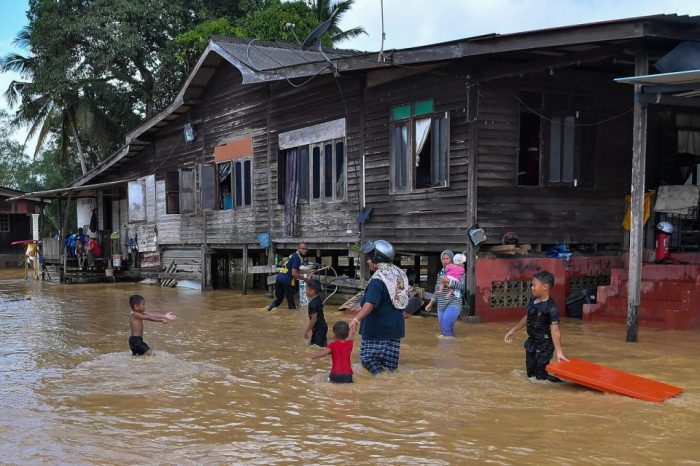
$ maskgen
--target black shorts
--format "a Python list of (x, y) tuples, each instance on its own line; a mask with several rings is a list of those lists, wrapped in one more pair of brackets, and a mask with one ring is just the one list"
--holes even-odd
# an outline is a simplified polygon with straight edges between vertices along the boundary
[(132, 355), (136, 356), (139, 355), (143, 355), (150, 351), (150, 347), (144, 342), (142, 337), (138, 336), (131, 336), (129, 339), (129, 346), (132, 351)]
[(335, 383), (353, 383), (352, 374), (336, 374), (330, 373), (329, 378), (330, 382)]
[(328, 329), (327, 324), (323, 323), (322, 325), (317, 325), (312, 334), (310, 341), (310, 345), (316, 345), (320, 347), (327, 347), (327, 335)]

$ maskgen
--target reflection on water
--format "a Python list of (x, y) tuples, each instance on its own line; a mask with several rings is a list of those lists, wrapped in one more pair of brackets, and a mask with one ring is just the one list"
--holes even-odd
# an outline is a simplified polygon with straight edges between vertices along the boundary
[[(399, 373), (372, 378), (356, 366), (355, 385), (333, 385), (325, 381), (331, 363), (327, 357), (307, 366), (305, 360), (313, 351), (303, 340), (305, 312), (261, 310), (268, 300), (260, 294), (242, 296), (236, 291), (199, 292), (128, 284), (106, 285), (53, 285), (20, 280), (16, 273), (1, 272), (0, 281), (0, 456), (2, 464), (106, 464), (151, 463), (193, 464), (290, 463), (317, 464), (463, 464), (487, 462), (498, 464), (699, 464), (697, 441), (700, 417), (699, 332), (640, 330), (640, 344), (624, 343), (624, 326), (602, 323), (563, 322), (564, 353), (682, 386), (687, 394), (660, 405), (599, 393), (571, 384), (533, 384), (524, 376), (523, 333), (510, 346), (501, 341), (511, 324), (457, 324), (458, 339), (440, 339), (434, 318), (409, 318)], [(128, 348), (128, 295), (142, 293), (151, 312), (175, 312), (179, 319), (166, 325), (146, 321), (144, 338), (157, 354), (151, 358), (132, 358)], [(329, 326), (343, 317), (328, 309)], [(360, 353), (358, 340), (353, 358)]]

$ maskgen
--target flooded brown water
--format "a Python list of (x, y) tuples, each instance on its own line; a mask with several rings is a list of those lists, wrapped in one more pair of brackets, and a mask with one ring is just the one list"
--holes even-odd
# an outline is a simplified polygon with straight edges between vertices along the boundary
[[(659, 405), (600, 393), (570, 384), (532, 383), (524, 376), (523, 333), (509, 346), (501, 340), (511, 324), (457, 324), (458, 339), (439, 339), (436, 318), (409, 318), (399, 373), (373, 378), (360, 370), (354, 385), (342, 386), (324, 382), (331, 362), (324, 358), (307, 367), (304, 359), (313, 352), (303, 340), (306, 315), (282, 309), (269, 313), (260, 309), (269, 301), (261, 294), (242, 296), (236, 291), (199, 292), (127, 284), (105, 285), (53, 285), (21, 280), (16, 272), (0, 272), (0, 460), (2, 464), (445, 464), (700, 464), (700, 406), (699, 333), (640, 329), (640, 344), (625, 344), (623, 325), (566, 320), (561, 328), (566, 356), (587, 359), (684, 387), (687, 394)], [(167, 325), (146, 321), (144, 338), (157, 354), (152, 358), (133, 358), (128, 350), (128, 296), (137, 293), (145, 295), (149, 312), (175, 312), (179, 319)], [(331, 310), (327, 310), (329, 325), (343, 317)], [(353, 354), (355, 364), (359, 356), (359, 339)]]

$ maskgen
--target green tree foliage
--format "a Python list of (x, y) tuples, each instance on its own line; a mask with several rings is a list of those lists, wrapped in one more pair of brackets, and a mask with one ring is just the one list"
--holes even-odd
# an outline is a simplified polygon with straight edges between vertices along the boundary
[[(297, 37), (301, 42), (320, 23), (307, 2), (300, 0), (288, 2), (282, 2), (278, 0), (268, 0), (264, 2), (263, 8), (248, 12), (246, 16), (240, 19), (236, 24), (236, 35), (240, 37), (253, 38), (264, 40), (278, 40), (297, 44)], [(294, 35), (285, 27), (287, 23), (294, 24)], [(329, 46), (333, 43), (326, 38), (325, 45)]]
[(25, 156), (22, 145), (11, 138), (12, 134), (10, 121), (10, 117), (7, 113), (0, 111), (0, 186), (16, 189), (20, 189), (21, 181), (24, 175), (25, 168), (31, 160)]
[(25, 154), (23, 146), (12, 138), (13, 126), (11, 116), (4, 111), (0, 111), (0, 186), (7, 187), (23, 191), (34, 191), (46, 189), (53, 189), (63, 187), (80, 174), (80, 167), (74, 163), (62, 163), (60, 149), (57, 144), (49, 144), (46, 150), (41, 153), (36, 159)]
[(177, 36), (174, 40), (171, 45), (174, 51), (174, 56), (177, 61), (184, 64), (187, 69), (191, 69), (194, 65), (194, 62), (206, 46), (210, 37), (218, 35), (225, 36), (233, 36), (237, 34), (237, 29), (231, 25), (230, 21), (225, 16), (198, 24), (193, 28)]
[[(23, 77), (11, 84), (5, 95), (17, 109), (14, 123), (29, 126), (30, 135), (37, 135), (39, 142), (35, 156), (48, 147), (57, 149), (61, 163), (71, 164), (79, 161), (85, 171), (123, 144), (125, 135), (139, 124), (170, 104), (211, 35), (232, 35), (297, 43), (338, 7), (330, 35), (323, 38), (326, 46), (363, 31), (357, 28), (343, 32), (336, 27), (340, 16), (352, 6), (353, 1), (303, 0), (284, 2), (277, 0), (29, 0), (29, 26), (19, 33), (15, 42), (23, 50), (24, 54), (10, 54), (0, 59), (0, 71), (16, 71)], [(294, 23), (296, 36), (284, 27), (288, 23)]]
[[(23, 146), (12, 139), (13, 126), (10, 115), (0, 110), (0, 186), (7, 187), (27, 192), (65, 187), (72, 180), (80, 174), (80, 168), (76, 163), (63, 163), (60, 148), (56, 143), (49, 143), (46, 148), (37, 158), (33, 158), (24, 153)], [(44, 212), (44, 230), (41, 234), (54, 234), (58, 229), (58, 203), (45, 205)], [(76, 212), (72, 209), (68, 213), (74, 216)]]

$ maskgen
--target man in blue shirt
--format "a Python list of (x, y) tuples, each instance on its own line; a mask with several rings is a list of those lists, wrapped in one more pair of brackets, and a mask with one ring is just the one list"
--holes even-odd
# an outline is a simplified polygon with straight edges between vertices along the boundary
[(308, 250), (307, 244), (303, 242), (298, 245), (298, 249), (290, 255), (286, 263), (280, 270), (276, 277), (275, 288), (275, 300), (268, 306), (267, 310), (269, 311), (279, 306), (286, 296), (289, 309), (296, 309), (295, 299), (296, 285), (298, 280), (306, 281), (307, 279), (301, 275), (299, 271), (302, 261), (302, 257), (305, 257)]

